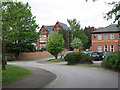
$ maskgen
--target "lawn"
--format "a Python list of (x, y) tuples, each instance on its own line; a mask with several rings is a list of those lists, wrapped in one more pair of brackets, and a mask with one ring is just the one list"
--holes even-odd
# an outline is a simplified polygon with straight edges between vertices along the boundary
[(29, 70), (24, 68), (23, 68), (15, 66), (7, 65), (6, 66), (6, 70), (4, 71), (2, 71), (2, 84), (5, 85), (11, 83), (11, 82), (19, 80), (33, 73)]
[(66, 60), (63, 59), (52, 59), (48, 60), (48, 62), (62, 62)]

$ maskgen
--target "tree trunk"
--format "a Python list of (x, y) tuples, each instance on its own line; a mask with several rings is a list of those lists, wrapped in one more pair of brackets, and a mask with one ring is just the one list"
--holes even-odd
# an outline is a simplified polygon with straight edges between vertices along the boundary
[(57, 59), (57, 55), (55, 55), (55, 59)]
[(21, 52), (17, 51), (16, 50), (15, 56), (15, 60), (19, 60), (19, 53)]
[(2, 70), (6, 70), (5, 63), (6, 62), (5, 59), (5, 42), (6, 41), (2, 40)]

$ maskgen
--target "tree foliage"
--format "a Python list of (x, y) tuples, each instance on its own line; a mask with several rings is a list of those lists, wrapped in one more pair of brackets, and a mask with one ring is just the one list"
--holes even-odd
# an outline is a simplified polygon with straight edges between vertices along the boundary
[(5, 3), (4, 1), (3, 5), (2, 20), (3, 24), (2, 24), (3, 40), (5, 41), (5, 45), (7, 48), (8, 49), (12, 49), (15, 53), (16, 59), (20, 58), (19, 57), (19, 54), (20, 52), (25, 50), (27, 46), (32, 45), (30, 44), (36, 42), (37, 38), (38, 40), (38, 35), (39, 35), (36, 31), (36, 30), (38, 27), (38, 25), (34, 22), (36, 22), (35, 17), (36, 16), (33, 16), (31, 12), (31, 8), (28, 3), (24, 4), (21, 2), (9, 2)]
[(76, 49), (79, 49), (80, 50), (82, 46), (82, 44), (81, 39), (75, 37), (71, 43), (71, 46)]
[(113, 23), (117, 22), (119, 27), (120, 25), (120, 1), (116, 2), (113, 1), (112, 3), (108, 3), (109, 5), (113, 5), (113, 6), (112, 10), (105, 14), (107, 15), (103, 18), (106, 18), (108, 20), (113, 18), (114, 17), (115, 18)]
[(49, 35), (47, 41), (46, 50), (50, 53), (56, 58), (54, 59), (57, 59), (58, 53), (62, 53), (60, 52), (64, 50), (63, 46), (64, 48), (64, 42), (63, 35), (58, 32), (60, 31), (54, 30), (56, 31), (52, 31)]
[(84, 32), (82, 28), (80, 28), (80, 22), (75, 19), (69, 20), (68, 18), (67, 20), (69, 24), (70, 25), (69, 30), (72, 34), (72, 38), (76, 38), (75, 37), (80, 39), (82, 41), (82, 45), (85, 45), (88, 41), (88, 39)]

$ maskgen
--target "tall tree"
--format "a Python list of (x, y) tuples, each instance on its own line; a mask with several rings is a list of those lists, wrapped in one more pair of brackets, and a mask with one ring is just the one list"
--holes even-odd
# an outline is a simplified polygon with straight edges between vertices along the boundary
[(83, 45), (85, 45), (88, 41), (88, 39), (84, 32), (82, 28), (80, 28), (80, 22), (75, 19), (71, 20), (67, 19), (67, 20), (69, 24), (70, 25), (69, 30), (72, 34), (72, 38), (76, 38), (74, 37), (81, 39)]
[[(2, 54), (4, 55), (5, 51), (5, 46), (8, 45), (9, 45), (9, 48), (13, 50), (15, 53), (16, 60), (17, 59), (19, 59), (19, 54), (22, 50), (26, 49), (26, 46), (30, 45), (32, 43), (36, 42), (37, 38), (38, 40), (38, 35), (39, 35), (36, 31), (36, 30), (38, 27), (38, 25), (34, 22), (36, 22), (35, 17), (36, 16), (33, 16), (31, 12), (31, 8), (28, 3), (24, 4), (21, 2), (3, 2), (2, 5), (2, 23), (3, 21), (2, 28), (2, 43), (3, 43), (2, 47), (4, 52)], [(3, 57), (3, 63), (4, 61), (4, 56)]]
[(54, 31), (52, 31), (49, 35), (47, 40), (47, 44), (46, 48), (48, 52), (52, 54), (55, 58), (56, 60), (59, 52), (60, 53), (64, 50), (63, 46), (64, 48), (64, 40), (62, 34), (58, 33), (60, 32), (56, 30)]

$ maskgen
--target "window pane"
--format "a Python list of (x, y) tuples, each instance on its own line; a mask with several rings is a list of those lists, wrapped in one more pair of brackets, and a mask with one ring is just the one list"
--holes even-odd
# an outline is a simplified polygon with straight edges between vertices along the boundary
[(110, 34), (110, 39), (114, 39), (114, 34)]
[(108, 51), (108, 46), (106, 44), (104, 47), (104, 51)]
[(98, 36), (98, 40), (101, 40), (102, 39), (102, 35), (99, 34)]
[(108, 34), (104, 34), (104, 39), (108, 39)]
[(120, 33), (118, 37), (120, 40)]
[(98, 52), (102, 52), (102, 46), (100, 44), (98, 47)]

